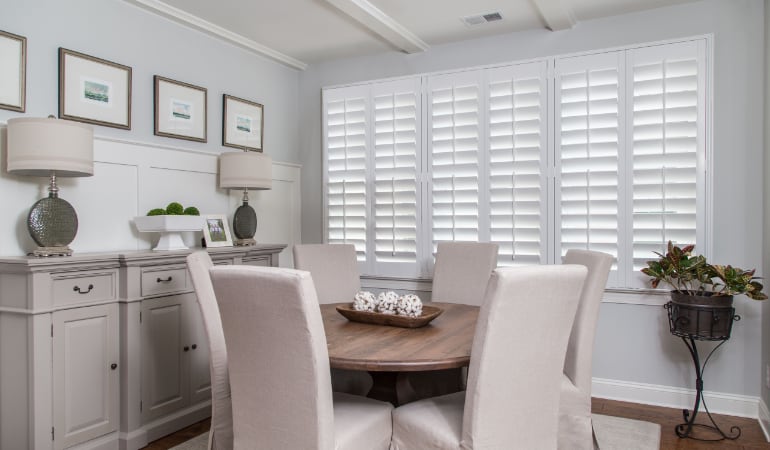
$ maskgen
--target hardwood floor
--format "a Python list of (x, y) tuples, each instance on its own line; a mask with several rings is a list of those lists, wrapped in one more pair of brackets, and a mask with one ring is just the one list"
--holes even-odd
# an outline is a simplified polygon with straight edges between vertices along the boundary
[[(594, 413), (640, 420), (661, 424), (661, 450), (699, 450), (704, 449), (751, 450), (770, 449), (770, 444), (766, 440), (757, 420), (753, 419), (721, 415), (713, 415), (717, 423), (723, 430), (727, 430), (734, 425), (739, 426), (742, 431), (741, 435), (736, 441), (704, 442), (688, 439), (682, 439), (677, 437), (674, 430), (677, 425), (683, 422), (682, 413), (680, 409), (653, 406), (594, 398), (592, 404), (592, 408)], [(151, 443), (145, 450), (166, 450), (204, 432), (208, 431), (210, 424), (210, 420), (205, 420)], [(697, 423), (705, 423), (708, 419), (706, 415), (699, 412)], [(711, 436), (704, 431), (698, 430), (698, 435), (706, 438)]]

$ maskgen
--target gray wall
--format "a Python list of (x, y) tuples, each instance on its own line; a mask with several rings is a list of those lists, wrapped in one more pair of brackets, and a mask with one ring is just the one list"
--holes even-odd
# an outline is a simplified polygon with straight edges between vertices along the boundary
[[(763, 65), (765, 72), (764, 86), (765, 90), (764, 101), (764, 174), (770, 174), (770, 8), (769, 1), (765, 0), (765, 8), (764, 21), (765, 29), (764, 42), (765, 48)], [(761, 359), (762, 381), (761, 398), (765, 405), (770, 405), (770, 385), (767, 384), (766, 377), (770, 376), (770, 301), (765, 301), (762, 306), (762, 338)], [(764, 176), (764, 203), (763, 264), (765, 268), (770, 267), (770, 241), (767, 237), (770, 233), (770, 177)], [(770, 280), (765, 280), (765, 285), (770, 284)]]
[[(412, 55), (398, 53), (328, 62), (309, 67), (300, 77), (300, 98), (303, 104), (300, 131), (303, 201), (303, 242), (322, 242), (321, 93), (322, 86), (458, 68), (707, 34), (714, 35), (713, 152), (713, 262), (762, 269), (763, 194), (762, 190), (763, 124), (763, 89), (764, 0), (707, 0), (677, 6), (580, 23), (570, 30), (559, 32), (537, 31), (517, 33), (434, 47), (425, 53)], [(601, 311), (594, 365), (594, 377), (688, 388), (694, 388), (694, 378), (689, 357), (682, 343), (668, 334), (664, 310), (658, 306), (617, 304), (604, 304)], [(707, 374), (706, 390), (754, 396), (760, 395), (761, 363), (761, 304), (739, 297), (736, 308), (743, 319), (734, 328), (732, 339), (711, 359)]]
[[(226, 93), (264, 104), (264, 150), (276, 160), (295, 163), (300, 161), (297, 128), (299, 71), (281, 65), (237, 47), (177, 24), (120, 0), (0, 0), (0, 30), (25, 36), (28, 40), (27, 95), (26, 116), (42, 117), (58, 113), (58, 46), (132, 67), (133, 81), (132, 110), (132, 127), (130, 131), (97, 126), (94, 133), (99, 136), (168, 145), (215, 153), (225, 150), (221, 145), (222, 115), (222, 94)], [(201, 143), (153, 136), (153, 78), (155, 74), (208, 88), (208, 143)], [(0, 122), (23, 114), (0, 109)]]

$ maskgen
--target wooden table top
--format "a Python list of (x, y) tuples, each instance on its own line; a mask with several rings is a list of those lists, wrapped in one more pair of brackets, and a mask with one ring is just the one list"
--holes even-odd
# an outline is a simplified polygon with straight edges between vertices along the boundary
[(469, 365), (471, 349), (479, 308), (475, 306), (445, 303), (428, 303), (426, 304), (443, 308), (443, 313), (427, 325), (419, 328), (404, 328), (351, 322), (337, 312), (335, 308), (338, 304), (326, 304), (321, 306), (331, 368), (394, 372), (422, 371), (455, 368)]

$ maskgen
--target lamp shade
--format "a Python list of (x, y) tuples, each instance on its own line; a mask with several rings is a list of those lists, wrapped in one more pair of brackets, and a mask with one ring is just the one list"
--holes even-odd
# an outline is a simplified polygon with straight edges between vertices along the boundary
[(80, 177), (93, 175), (93, 130), (90, 126), (75, 122), (52, 118), (13, 118), (8, 120), (7, 133), (7, 169), (9, 173), (30, 176), (49, 176), (53, 170), (60, 177)]
[(270, 157), (262, 153), (247, 151), (240, 152), (230, 152), (222, 153), (219, 158), (220, 168), (219, 166), (220, 188), (255, 189), (271, 189), (272, 185), (272, 161)]

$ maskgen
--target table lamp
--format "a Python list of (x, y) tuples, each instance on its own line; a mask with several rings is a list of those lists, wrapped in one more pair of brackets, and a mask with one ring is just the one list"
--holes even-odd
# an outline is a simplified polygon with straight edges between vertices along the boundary
[(77, 215), (72, 205), (58, 196), (57, 177), (80, 177), (93, 175), (93, 128), (87, 125), (59, 119), (49, 116), (49, 118), (12, 118), (7, 121), (7, 171), (12, 174), (27, 176), (50, 177), (49, 196), (39, 200), (30, 209), (27, 219), (27, 229), (38, 247), (33, 253), (34, 256), (63, 256), (72, 254), (72, 250), (69, 246), (76, 236), (78, 225)]
[(272, 161), (270, 157), (260, 152), (245, 151), (239, 152), (226, 152), (221, 154), (219, 160), (220, 165), (219, 169), (220, 183), (220, 188), (243, 189), (242, 205), (236, 209), (233, 219), (233, 230), (236, 238), (234, 242), (235, 246), (246, 246), (255, 244), (254, 236), (257, 228), (257, 219), (255, 211), (248, 203), (248, 189), (262, 190), (271, 189), (272, 185)]

